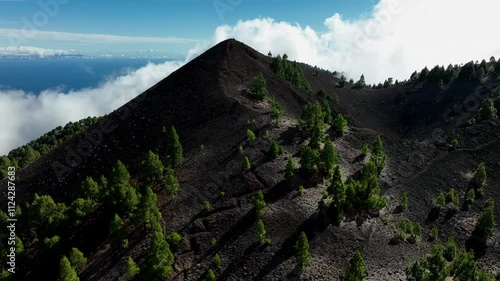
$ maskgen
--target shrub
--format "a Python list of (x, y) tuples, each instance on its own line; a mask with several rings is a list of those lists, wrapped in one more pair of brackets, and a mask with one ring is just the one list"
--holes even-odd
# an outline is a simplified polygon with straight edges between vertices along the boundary
[(455, 149), (456, 149), (460, 148), (460, 144), (458, 139), (456, 138), (454, 138), (451, 142), (452, 147)]
[(434, 226), (431, 231), (430, 236), (431, 241), (437, 241), (438, 239), (439, 234), (438, 233), (438, 227), (436, 226)]
[(209, 201), (205, 201), (204, 204), (204, 210), (207, 212), (211, 210), (212, 209), (211, 205)]
[(253, 131), (249, 129), (247, 129), (247, 138), (248, 142), (252, 143), (253, 142), (255, 141), (256, 137)]
[(270, 114), (272, 119), (276, 121), (277, 123), (281, 118), (282, 116), (284, 111), (282, 107), (280, 105), (275, 99), (274, 96), (271, 103), (271, 112)]
[(166, 238), (166, 240), (171, 247), (174, 248), (179, 244), (182, 239), (182, 237), (176, 232), (171, 232)]
[(260, 243), (264, 243), (266, 238), (266, 231), (265, 226), (262, 220), (260, 218), (257, 222), (257, 237), (260, 242)]
[(408, 207), (408, 196), (406, 192), (404, 192), (401, 197), (400, 201), (400, 205), (402, 208), (406, 210)]
[(301, 196), (302, 196), (304, 192), (304, 188), (301, 184), (298, 189), (298, 195)]
[(436, 200), (436, 204), (439, 208), (444, 209), (446, 206), (446, 198), (443, 192), (440, 192), (440, 193)]
[(219, 267), (220, 267), (221, 263), (221, 261), (220, 257), (218, 253), (217, 252), (214, 256), (213, 261), (214, 266)]
[(245, 156), (242, 161), (242, 167), (245, 169), (249, 169), (251, 165), (249, 160), (248, 157)]
[(366, 156), (370, 153), (370, 150), (368, 144), (365, 143), (362, 147), (361, 151), (362, 149), (362, 151), (361, 155)]

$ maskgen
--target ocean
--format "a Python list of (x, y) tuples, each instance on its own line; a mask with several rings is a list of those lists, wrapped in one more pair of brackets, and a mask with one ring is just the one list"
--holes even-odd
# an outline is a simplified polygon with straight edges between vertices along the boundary
[(0, 89), (18, 89), (37, 94), (44, 90), (54, 88), (60, 88), (66, 91), (98, 86), (102, 82), (106, 81), (107, 78), (123, 74), (130, 70), (138, 69), (144, 66), (149, 62), (156, 63), (161, 63), (170, 59), (127, 58), (50, 58), (44, 59), (38, 58), (34, 59), (30, 58), (0, 58)]

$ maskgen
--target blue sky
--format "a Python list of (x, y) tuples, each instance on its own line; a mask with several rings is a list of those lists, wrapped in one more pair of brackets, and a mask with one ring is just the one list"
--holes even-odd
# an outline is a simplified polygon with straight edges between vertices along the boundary
[[(235, 25), (238, 20), (246, 20), (262, 17), (269, 17), (279, 21), (286, 21), (293, 24), (298, 23), (303, 27), (309, 26), (321, 33), (325, 29), (324, 20), (338, 12), (345, 19), (358, 19), (368, 14), (376, 3), (374, 0), (323, 0), (319, 1), (299, 0), (294, 1), (278, 0), (153, 0), (146, 1), (134, 0), (44, 0), (37, 1), (23, 0), (0, 0), (0, 35), (0, 47), (15, 46), (28, 46), (40, 48), (63, 50), (72, 50), (76, 52), (98, 55), (123, 53), (131, 56), (141, 52), (171, 56), (182, 56), (199, 41), (210, 40), (216, 28), (222, 25)], [(88, 40), (84, 37), (71, 40), (62, 39), (66, 33), (79, 34), (100, 34), (126, 36), (117, 43), (95, 40)], [(17, 34), (28, 27), (28, 31), (34, 26), (39, 30), (65, 34), (47, 34), (25, 40), (17, 40), (17, 36), (5, 34)], [(148, 37), (148, 39), (134, 40), (127, 37)], [(161, 40), (158, 38), (170, 38), (176, 38), (173, 43), (170, 39)]]

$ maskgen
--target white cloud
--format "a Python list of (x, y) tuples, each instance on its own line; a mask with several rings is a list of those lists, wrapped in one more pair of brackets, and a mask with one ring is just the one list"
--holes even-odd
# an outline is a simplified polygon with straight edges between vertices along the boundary
[(173, 37), (143, 37), (125, 36), (105, 34), (97, 34), (75, 33), (64, 32), (46, 31), (40, 30), (33, 26), (27, 26), (22, 29), (16, 29), (0, 28), (0, 39), (7, 40), (12, 45), (26, 44), (30, 40), (42, 40), (64, 42), (64, 41), (79, 42), (98, 44), (124, 44), (147, 43), (194, 43), (201, 40), (194, 39)]
[(15, 57), (26, 56), (35, 56), (43, 58), (53, 56), (62, 56), (76, 54), (73, 50), (49, 49), (36, 47), (24, 46), (8, 46), (6, 47), (0, 47), (0, 57), (5, 56)]
[(247, 44), (266, 54), (270, 49), (273, 54), (286, 53), (293, 59), (332, 70), (344, 71), (356, 80), (363, 72), (369, 83), (380, 82), (389, 77), (402, 80), (407, 79), (414, 70), (419, 70), (426, 66), (457, 64), (473, 60), (489, 59), (490, 55), (500, 56), (500, 37), (497, 36), (497, 13), (500, 8), (500, 2), (496, 0), (480, 0), (473, 2), (446, 0), (435, 1), (429, 0), (381, 0), (374, 8), (370, 16), (359, 20), (345, 20), (337, 13), (324, 21), (326, 32), (320, 32), (311, 28), (285, 22), (277, 22), (269, 18), (240, 21), (234, 26), (219, 26), (215, 32), (213, 44), (228, 38), (234, 38)]
[(160, 64), (150, 63), (146, 66), (137, 70), (131, 71), (127, 74), (110, 80), (95, 88), (90, 88), (76, 91), (64, 92), (57, 89), (46, 90), (37, 95), (19, 90), (0, 89), (0, 120), (3, 120), (0, 132), (0, 155), (8, 153), (11, 149), (20, 146), (60, 125), (63, 125), (70, 121), (76, 121), (89, 116), (101, 116), (108, 113), (124, 104), (156, 83), (185, 63), (180, 61), (174, 62), (170, 61)]

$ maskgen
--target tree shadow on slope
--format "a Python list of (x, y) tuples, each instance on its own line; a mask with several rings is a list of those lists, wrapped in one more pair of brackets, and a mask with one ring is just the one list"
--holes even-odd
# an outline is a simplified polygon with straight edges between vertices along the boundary
[(473, 250), (474, 252), (475, 258), (478, 259), (485, 255), (486, 253), (487, 246), (486, 241), (477, 230), (474, 230), (471, 236), (466, 242), (466, 248), (468, 251)]
[[(321, 218), (318, 213), (314, 213), (298, 227), (296, 231), (283, 242), (279, 251), (275, 254), (270, 262), (268, 262), (253, 280), (264, 280), (264, 278), (281, 264), (291, 257), (295, 255), (295, 245), (301, 233), (301, 232), (305, 232), (307, 236), (309, 241), (313, 240), (317, 233), (322, 232), (328, 227), (329, 223)], [(295, 269), (288, 275), (293, 275), (296, 271)]]

